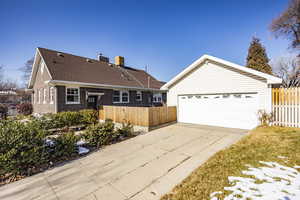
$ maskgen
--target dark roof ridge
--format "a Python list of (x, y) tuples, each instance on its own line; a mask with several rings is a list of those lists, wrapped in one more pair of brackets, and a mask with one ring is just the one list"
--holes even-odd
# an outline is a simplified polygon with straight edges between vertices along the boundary
[[(155, 78), (150, 74), (144, 70), (131, 67), (127, 66), (119, 66), (111, 63), (103, 62), (98, 60), (80, 56), (74, 55), (69, 53), (38, 47), (36, 50), (40, 52), (40, 56), (44, 59), (52, 79), (55, 80), (71, 81), (100, 84), (117, 85), (122, 85), (128, 87), (135, 87), (146, 88), (159, 89), (163, 84)], [(58, 53), (61, 53), (65, 57), (60, 57)], [(92, 62), (88, 63), (86, 59), (90, 59)]]
[[(60, 53), (65, 54), (72, 56), (75, 56), (80, 58), (89, 59), (95, 61), (100, 62), (100, 63), (104, 61), (99, 61), (98, 59), (86, 57), (73, 54), (61, 51), (50, 49), (42, 47), (37, 47), (37, 49), (43, 49), (49, 51)], [(123, 66), (124, 68), (128, 68), (132, 70), (136, 70), (145, 72), (148, 73), (145, 70), (129, 66), (125, 66), (127, 65)], [(113, 63), (108, 62), (108, 64), (110, 64), (114, 66), (118, 66)]]

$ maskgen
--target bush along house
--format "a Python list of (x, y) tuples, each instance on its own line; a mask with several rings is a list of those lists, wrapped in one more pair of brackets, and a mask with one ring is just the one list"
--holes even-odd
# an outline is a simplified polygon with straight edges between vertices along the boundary
[(115, 57), (115, 63), (110, 63), (108, 58), (98, 54), (98, 59), (94, 59), (82, 57), (43, 48), (37, 48), (28, 88), (32, 93), (33, 112), (41, 114), (46, 113), (55, 113), (63, 111), (74, 111), (84, 109), (96, 109), (102, 105), (131, 106), (147, 107), (152, 106), (161, 106), (165, 104), (166, 100), (166, 92), (159, 89), (164, 83), (157, 80), (145, 71), (125, 66), (124, 57), (119, 56)]

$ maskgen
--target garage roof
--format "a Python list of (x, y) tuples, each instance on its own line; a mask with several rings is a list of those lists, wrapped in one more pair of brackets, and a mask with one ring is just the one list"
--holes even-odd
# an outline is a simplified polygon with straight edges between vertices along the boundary
[(207, 61), (211, 61), (230, 67), (235, 69), (241, 71), (260, 77), (266, 80), (268, 84), (280, 84), (282, 83), (282, 79), (275, 76), (270, 75), (253, 69), (243, 66), (234, 63), (215, 57), (208, 55), (203, 55), (198, 59), (173, 78), (171, 80), (161, 87), (161, 89), (166, 90), (171, 86), (178, 81), (179, 81), (190, 72), (201, 64)]

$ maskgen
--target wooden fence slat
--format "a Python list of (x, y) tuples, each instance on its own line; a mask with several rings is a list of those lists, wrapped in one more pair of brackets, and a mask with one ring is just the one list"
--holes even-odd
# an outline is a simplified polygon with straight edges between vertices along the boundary
[(272, 91), (272, 111), (274, 115), (274, 120), (273, 125), (283, 126), (294, 127), (300, 127), (300, 88), (273, 88)]
[(140, 126), (144, 126), (148, 127), (155, 126), (169, 122), (176, 121), (177, 119), (176, 107), (174, 106), (169, 107), (165, 106), (159, 107), (138, 107), (116, 106), (101, 106), (100, 108), (99, 115), (99, 119), (103, 120), (110, 119), (114, 122), (121, 123), (125, 122), (126, 123), (130, 122), (131, 124)]

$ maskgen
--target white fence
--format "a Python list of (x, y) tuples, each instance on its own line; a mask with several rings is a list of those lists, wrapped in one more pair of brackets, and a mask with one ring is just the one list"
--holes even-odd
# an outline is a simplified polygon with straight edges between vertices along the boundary
[(272, 111), (274, 115), (274, 120), (273, 125), (279, 126), (296, 127), (300, 127), (300, 88), (273, 88), (272, 91)]

